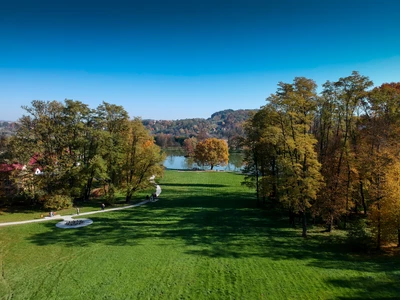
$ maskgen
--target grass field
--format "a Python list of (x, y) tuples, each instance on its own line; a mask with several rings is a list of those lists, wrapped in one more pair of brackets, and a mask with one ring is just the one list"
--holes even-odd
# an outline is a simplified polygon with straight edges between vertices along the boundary
[(310, 229), (310, 238), (301, 239), (299, 230), (287, 228), (287, 221), (255, 207), (252, 192), (241, 186), (242, 175), (218, 172), (186, 172), (168, 171), (160, 182), (163, 192), (159, 201), (141, 207), (89, 216), (95, 222), (87, 227), (76, 229), (60, 229), (55, 227), (56, 221), (0, 228), (1, 273), (0, 284), (0, 299), (398, 299), (400, 295), (400, 261), (398, 257), (349, 255), (343, 250), (340, 235), (321, 233), (319, 228)]
[[(41, 219), (41, 218), (49, 215), (50, 210), (46, 210), (42, 208), (38, 207), (32, 207), (26, 205), (22, 206), (16, 206), (0, 207), (0, 223)], [(78, 206), (79, 206), (81, 213), (93, 211), (100, 210), (101, 204), (105, 201), (101, 198), (97, 198), (91, 200), (87, 202), (79, 202)], [(113, 205), (113, 207), (120, 207), (139, 202), (144, 200), (145, 194), (140, 192), (130, 204), (125, 203), (125, 195), (119, 192), (116, 197), (116, 201)], [(71, 207), (57, 211), (56, 212), (57, 214), (62, 216), (76, 214), (76, 207)], [(110, 208), (109, 206), (106, 207)]]

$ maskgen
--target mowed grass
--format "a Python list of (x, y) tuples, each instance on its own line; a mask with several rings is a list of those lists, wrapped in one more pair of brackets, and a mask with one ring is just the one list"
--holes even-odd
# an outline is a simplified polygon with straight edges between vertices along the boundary
[[(9, 222), (24, 221), (39, 219), (49, 216), (50, 209), (46, 210), (42, 208), (25, 205), (21, 206), (16, 206), (0, 207), (0, 224)], [(76, 206), (80, 208), (80, 213), (95, 211), (101, 209), (101, 204), (106, 202), (101, 198), (96, 198), (86, 202), (80, 202), (72, 207), (56, 211), (57, 214), (62, 216), (76, 214)], [(105, 207), (110, 208), (120, 207), (136, 203), (144, 200), (146, 195), (142, 192), (137, 194), (134, 199), (128, 204), (125, 201), (125, 197), (123, 193), (118, 193), (116, 197), (116, 201), (112, 207), (108, 205)]]
[(313, 229), (308, 239), (301, 238), (299, 230), (288, 228), (286, 220), (256, 208), (253, 192), (239, 185), (244, 178), (239, 174), (216, 172), (189, 172), (167, 171), (160, 183), (163, 190), (159, 201), (141, 207), (89, 216), (95, 222), (87, 227), (76, 229), (60, 229), (55, 227), (56, 221), (0, 228), (1, 256), (0, 299), (397, 299), (400, 295), (400, 262), (397, 257), (348, 255), (344, 249), (339, 235), (322, 234), (319, 229)]

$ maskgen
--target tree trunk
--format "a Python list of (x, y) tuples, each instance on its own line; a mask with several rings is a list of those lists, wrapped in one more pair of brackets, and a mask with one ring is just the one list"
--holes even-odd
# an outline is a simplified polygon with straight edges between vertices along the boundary
[(128, 191), (126, 195), (126, 203), (129, 203), (131, 201), (132, 197), (132, 192), (130, 191)]
[(344, 224), (344, 228), (345, 230), (347, 226), (347, 222), (349, 211), (349, 199), (350, 181), (351, 176), (350, 178), (351, 173), (350, 172), (350, 168), (349, 163), (347, 164), (348, 168), (347, 180), (346, 195), (346, 208)]
[(397, 247), (400, 247), (400, 228), (398, 228), (398, 232), (397, 235), (398, 239), (398, 243)]
[(257, 160), (254, 156), (255, 167), (256, 177), (256, 190), (257, 204), (258, 208), (260, 206), (259, 191), (259, 180), (258, 167)]
[(307, 236), (307, 225), (306, 214), (303, 210), (302, 215), (302, 237), (306, 238)]
[(334, 219), (333, 214), (334, 213), (330, 212), (329, 219), (327, 226), (327, 232), (332, 232), (333, 225)]
[(362, 204), (364, 212), (364, 215), (368, 214), (367, 213), (367, 209), (365, 201), (365, 198), (363, 186), (363, 182), (360, 180), (360, 191)]
[(381, 216), (380, 207), (380, 203), (378, 201), (378, 218), (377, 222), (378, 220), (377, 229), (377, 250), (380, 250), (381, 246)]
[(87, 182), (84, 193), (84, 201), (88, 201), (90, 197), (90, 193), (93, 180), (93, 178), (91, 175), (90, 177), (87, 181)]

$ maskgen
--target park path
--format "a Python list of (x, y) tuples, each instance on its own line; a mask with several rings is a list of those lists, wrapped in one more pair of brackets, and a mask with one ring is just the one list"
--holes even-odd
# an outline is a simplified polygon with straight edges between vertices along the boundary
[(31, 223), (42, 222), (53, 220), (72, 220), (72, 217), (77, 217), (94, 214), (100, 213), (104, 213), (112, 211), (127, 209), (137, 207), (145, 204), (149, 202), (149, 200), (146, 200), (139, 203), (122, 207), (107, 209), (95, 211), (80, 213), (79, 215), (75, 214), (62, 216), (63, 215), (58, 215), (51, 217), (45, 217), (41, 219), (28, 220), (24, 221), (8, 222), (4, 223), (0, 223), (0, 227), (4, 226), (8, 226), (15, 225)]

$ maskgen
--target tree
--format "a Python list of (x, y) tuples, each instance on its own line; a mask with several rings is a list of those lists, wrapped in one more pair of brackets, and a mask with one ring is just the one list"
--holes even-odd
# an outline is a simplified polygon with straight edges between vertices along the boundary
[(316, 85), (314, 81), (303, 77), (295, 77), (293, 84), (280, 83), (277, 93), (268, 99), (277, 112), (280, 127), (279, 138), (281, 146), (281, 150), (278, 158), (281, 171), (280, 200), (286, 204), (291, 211), (298, 213), (302, 216), (303, 237), (307, 237), (307, 213), (315, 200), (322, 185), (322, 176), (320, 172), (320, 164), (317, 159), (317, 155), (315, 150), (316, 140), (311, 132), (311, 128), (318, 98), (316, 92)]
[(128, 114), (123, 107), (105, 102), (97, 108), (97, 113), (99, 124), (103, 129), (105, 136), (105, 145), (106, 151), (102, 154), (107, 164), (107, 169), (109, 181), (109, 185), (118, 186), (121, 184), (122, 178), (120, 170), (123, 163), (123, 155), (124, 151), (123, 147), (128, 130), (128, 124), (129, 118)]
[(396, 186), (399, 182), (398, 178), (399, 158), (398, 153), (400, 133), (400, 84), (391, 84), (383, 84), (383, 85), (374, 89), (369, 93), (365, 103), (365, 115), (360, 123), (363, 143), (365, 145), (363, 153), (360, 160), (360, 165), (363, 171), (363, 176), (366, 183), (366, 189), (371, 209), (370, 217), (372, 221), (372, 226), (375, 234), (377, 247), (380, 248), (382, 241), (388, 240), (387, 237), (394, 233), (397, 235), (397, 223), (396, 214), (398, 210), (398, 205), (397, 201), (398, 193)]
[[(315, 130), (317, 136), (319, 140), (318, 145), (319, 157), (322, 164), (322, 173), (325, 179), (326, 187), (319, 195), (317, 212), (323, 216), (327, 223), (328, 231), (332, 230), (333, 225), (341, 216), (346, 215), (349, 209), (350, 201), (354, 190), (357, 190), (357, 184), (363, 184), (362, 178), (357, 178), (359, 174), (356, 161), (357, 157), (357, 149), (358, 143), (357, 126), (358, 115), (367, 95), (367, 90), (372, 84), (368, 77), (362, 76), (357, 72), (353, 72), (350, 76), (344, 77), (335, 82), (325, 82), (319, 108), (319, 114), (317, 120), (319, 130)], [(364, 193), (362, 187), (360, 192)]]
[(389, 169), (382, 184), (382, 198), (379, 202), (379, 208), (378, 205), (373, 206), (371, 216), (372, 224), (376, 234), (378, 233), (377, 230), (379, 227), (381, 238), (379, 242), (383, 241), (388, 242), (397, 241), (397, 247), (400, 247), (400, 161), (396, 161)]
[[(57, 195), (69, 196), (74, 199), (89, 199), (94, 184), (102, 185), (109, 201), (113, 201), (113, 191), (122, 187), (127, 188), (127, 197), (130, 198), (133, 192), (148, 186), (144, 179), (151, 173), (148, 177), (161, 174), (163, 158), (158, 147), (154, 145), (153, 139), (138, 120), (129, 123), (127, 112), (120, 106), (103, 102), (97, 109), (93, 110), (79, 101), (65, 100), (64, 103), (57, 102), (33, 101), (31, 106), (24, 109), (30, 114), (21, 118), (19, 131), (10, 141), (9, 148), (17, 160), (26, 164), (35, 156), (35, 165), (43, 170), (42, 176), (32, 176), (30, 170), (26, 174), (22, 174), (30, 197), (35, 198), (40, 198), (44, 201), (58, 199)], [(13, 176), (17, 182), (22, 176)]]
[(143, 125), (140, 119), (135, 119), (129, 122), (129, 128), (126, 140), (124, 154), (124, 162), (123, 169), (124, 183), (126, 191), (126, 201), (129, 202), (135, 192), (149, 187), (153, 185), (149, 179), (152, 175), (161, 176), (163, 172), (163, 162), (165, 158), (158, 146), (154, 144), (153, 138)]
[(246, 123), (245, 128), (247, 136), (244, 142), (245, 148), (245, 160), (247, 164), (245, 171), (247, 175), (246, 179), (255, 179), (255, 185), (257, 192), (257, 198), (261, 195), (264, 199), (268, 196), (272, 199), (278, 200), (289, 210), (291, 222), (294, 226), (294, 214), (298, 213), (302, 216), (303, 236), (307, 237), (307, 227), (306, 216), (315, 201), (318, 192), (322, 185), (322, 177), (320, 173), (320, 164), (317, 159), (315, 148), (317, 141), (311, 132), (311, 128), (318, 98), (316, 94), (316, 85), (314, 81), (301, 77), (297, 77), (292, 84), (279, 83), (277, 92), (267, 99), (268, 103)]
[(211, 170), (213, 170), (214, 166), (219, 165), (225, 165), (228, 163), (229, 157), (228, 145), (227, 145), (226, 141), (219, 139), (213, 138), (209, 138), (198, 143), (195, 150), (195, 162), (200, 165), (205, 166), (210, 166)]
[(263, 200), (264, 205), (268, 196), (272, 202), (279, 199), (277, 191), (278, 177), (278, 170), (277, 157), (279, 150), (278, 142), (280, 129), (277, 122), (277, 114), (274, 108), (270, 105), (266, 105), (251, 117), (244, 125), (246, 137), (243, 141), (245, 167), (243, 171), (246, 175), (245, 180), (243, 184), (251, 188), (256, 188), (257, 204), (260, 205), (260, 196)]
[(197, 139), (194, 137), (190, 137), (192, 138), (185, 139), (184, 142), (184, 147), (186, 155), (186, 156), (190, 157), (194, 157), (195, 155), (195, 151), (197, 144)]

